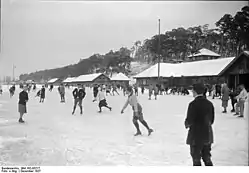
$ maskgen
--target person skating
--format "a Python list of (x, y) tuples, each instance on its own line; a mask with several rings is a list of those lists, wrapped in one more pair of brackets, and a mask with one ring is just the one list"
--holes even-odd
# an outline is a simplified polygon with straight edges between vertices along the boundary
[(65, 103), (65, 88), (63, 84), (62, 84), (58, 87), (59, 95), (60, 93), (61, 103)]
[(11, 88), (9, 90), (10, 94), (10, 98), (14, 96), (15, 90), (15, 85), (11, 86)]
[(144, 93), (145, 88), (143, 84), (141, 88), (141, 93), (144, 94)]
[(97, 101), (98, 90), (99, 86), (95, 84), (93, 88), (93, 95), (94, 97), (93, 102)]
[(212, 124), (214, 123), (214, 119), (215, 113), (213, 104), (202, 94), (205, 92), (205, 87), (203, 84), (199, 83), (198, 84), (194, 84), (193, 89), (193, 96), (196, 98), (189, 104), (187, 112), (187, 116), (185, 120), (185, 128), (189, 129), (186, 143), (191, 146), (190, 147), (190, 151), (192, 158), (193, 162), (193, 166), (201, 166), (201, 158), (204, 162), (206, 167), (207, 166), (213, 166), (213, 164), (211, 160), (211, 146), (213, 142), (213, 135)]
[(112, 89), (112, 93), (114, 97), (114, 92), (115, 92), (119, 95), (118, 91), (117, 90), (117, 86), (115, 85), (113, 85)]
[(107, 102), (106, 99), (105, 93), (102, 87), (100, 88), (99, 89), (97, 97), (99, 101), (99, 106), (98, 104), (99, 108), (99, 113), (103, 112), (102, 111), (102, 107), (106, 107), (107, 108), (111, 111), (112, 109), (113, 108), (109, 107)]
[(155, 100), (157, 100), (157, 96), (159, 92), (158, 86), (156, 85), (155, 84), (154, 90), (154, 94)]
[(33, 91), (36, 91), (36, 84), (34, 84), (33, 87)]
[(121, 111), (121, 114), (123, 114), (125, 109), (126, 109), (129, 104), (132, 107), (133, 111), (133, 123), (137, 131), (135, 135), (134, 136), (142, 135), (141, 131), (139, 127), (138, 121), (139, 119), (140, 123), (144, 125), (148, 131), (148, 136), (150, 136), (153, 131), (154, 130), (150, 128), (147, 123), (144, 119), (143, 116), (142, 107), (138, 101), (136, 96), (133, 92), (132, 86), (131, 88), (130, 85), (127, 89), (128, 98)]
[(150, 84), (149, 89), (149, 100), (151, 100), (151, 98), (153, 90), (153, 86), (154, 85)]
[(40, 103), (43, 103), (45, 98), (45, 87), (43, 85), (41, 90), (40, 97)]
[(51, 84), (50, 87), (49, 91), (52, 92), (53, 88), (53, 84)]
[(74, 105), (72, 115), (74, 115), (77, 104), (80, 108), (80, 113), (82, 116), (83, 112), (82, 102), (86, 95), (85, 88), (83, 86), (79, 85), (78, 84), (78, 88), (75, 88), (72, 93), (73, 93), (74, 101)]
[(134, 87), (135, 95), (138, 96), (138, 88), (136, 84)]
[(29, 100), (27, 90), (27, 86), (25, 86), (24, 88), (23, 86), (23, 91), (20, 92), (19, 95), (18, 110), (20, 115), (19, 119), (19, 123), (24, 123), (25, 121), (23, 120), (23, 116), (26, 112), (27, 114), (27, 106), (26, 104), (28, 101)]
[(2, 88), (2, 85), (0, 83), (0, 94), (1, 96), (3, 92)]

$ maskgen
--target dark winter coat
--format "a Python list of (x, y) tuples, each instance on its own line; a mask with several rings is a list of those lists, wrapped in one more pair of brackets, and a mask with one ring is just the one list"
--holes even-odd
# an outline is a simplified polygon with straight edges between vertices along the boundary
[(189, 104), (187, 113), (187, 117), (185, 121), (185, 127), (189, 129), (187, 139), (187, 144), (191, 145), (195, 145), (210, 144), (214, 142), (213, 135), (212, 125), (214, 122), (214, 107), (212, 103), (207, 99), (203, 96), (198, 96)]

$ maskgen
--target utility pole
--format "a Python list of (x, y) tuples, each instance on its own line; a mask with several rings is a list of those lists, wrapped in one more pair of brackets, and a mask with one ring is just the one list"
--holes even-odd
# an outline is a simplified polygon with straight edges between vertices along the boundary
[(159, 31), (158, 44), (158, 85), (160, 81), (160, 68), (161, 54), (160, 41), (160, 19), (158, 20), (159, 22)]
[(14, 64), (13, 66), (13, 83), (15, 80), (15, 68), (16, 68)]

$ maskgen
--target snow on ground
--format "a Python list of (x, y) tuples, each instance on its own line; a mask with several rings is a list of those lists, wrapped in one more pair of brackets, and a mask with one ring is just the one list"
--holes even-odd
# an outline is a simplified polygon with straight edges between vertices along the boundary
[[(183, 96), (173, 95), (159, 96), (158, 100), (148, 100), (148, 94), (140, 95), (139, 99), (143, 107), (144, 116), (148, 123), (155, 131), (151, 136), (147, 137), (147, 132), (141, 124), (140, 126), (144, 136), (134, 137), (135, 129), (132, 123), (132, 109), (128, 107), (124, 114), (120, 114), (121, 109), (125, 101), (125, 97), (121, 94), (120, 96), (108, 96), (108, 102), (113, 108), (112, 113), (108, 110), (104, 110), (102, 114), (97, 113), (98, 110), (96, 102), (92, 103), (92, 92), (87, 88), (87, 95), (84, 101), (84, 113), (81, 117), (77, 108), (75, 116), (71, 115), (73, 101), (71, 93), (72, 89), (67, 89), (66, 96), (66, 103), (60, 103), (56, 87), (51, 93), (47, 89), (45, 102), (42, 105), (35, 96), (36, 92), (31, 92), (28, 104), (28, 114), (24, 116), (25, 124), (21, 124), (17, 123), (18, 117), (17, 109), (18, 95), (18, 90), (14, 97), (10, 99), (7, 91), (0, 98), (0, 143), (0, 165), (39, 165), (43, 166), (56, 165), (64, 166), (71, 165), (125, 165), (142, 166), (192, 165), (191, 158), (189, 152), (189, 146), (185, 144), (187, 132), (184, 126), (184, 121), (188, 104), (193, 99), (192, 96)], [(230, 113), (226, 114), (222, 114), (221, 101), (218, 99), (212, 100), (216, 108), (216, 114), (214, 128), (215, 142), (212, 148), (213, 161), (215, 165), (248, 165), (248, 135), (247, 118), (243, 119), (236, 118)]]

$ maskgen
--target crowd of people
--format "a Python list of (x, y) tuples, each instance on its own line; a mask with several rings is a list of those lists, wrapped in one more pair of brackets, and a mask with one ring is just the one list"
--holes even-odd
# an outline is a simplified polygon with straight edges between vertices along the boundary
[[(207, 91), (212, 98), (219, 97), (222, 103), (221, 106), (224, 108), (223, 113), (227, 113), (228, 101), (231, 100), (232, 109), (231, 112), (235, 112), (235, 115), (239, 117), (244, 117), (244, 113), (245, 101), (248, 100), (248, 94), (243, 84), (239, 85), (236, 89), (229, 89), (226, 83), (219, 85), (208, 86), (201, 83), (197, 83), (192, 86), (192, 92), (195, 99), (191, 102), (189, 104), (185, 121), (185, 127), (189, 130), (186, 143), (190, 146), (190, 151), (194, 166), (201, 166), (201, 158), (206, 166), (212, 166), (213, 164), (211, 158), (211, 146), (213, 142), (213, 134), (212, 125), (214, 122), (215, 113), (213, 104), (207, 97)], [(121, 115), (129, 104), (133, 111), (133, 119), (132, 121), (136, 129), (135, 136), (142, 135), (138, 121), (148, 130), (148, 136), (154, 131), (148, 124), (144, 118), (142, 107), (137, 98), (139, 93), (137, 84), (133, 86), (127, 85), (120, 86), (114, 85), (95, 84), (91, 86), (93, 93), (93, 102), (98, 101), (99, 114), (100, 112), (101, 114), (103, 106), (111, 111), (112, 111), (112, 107), (108, 105), (107, 98), (108, 94), (112, 96), (119, 94), (118, 89), (122, 90), (127, 99), (121, 111)], [(178, 87), (166, 88), (159, 85), (151, 85), (148, 86), (148, 91), (149, 101), (154, 94), (155, 99), (156, 101), (158, 95), (176, 94), (187, 95), (189, 94), (189, 89), (182, 87)], [(86, 95), (86, 90), (84, 85), (79, 84), (73, 89), (72, 93), (74, 101), (72, 115), (75, 115), (77, 105), (80, 109), (80, 114), (83, 115), (83, 100)], [(31, 85), (22, 86), (19, 87), (23, 89), (19, 94), (18, 110), (20, 114), (19, 121), (20, 123), (24, 123), (23, 116), (27, 111), (27, 103), (29, 99), (28, 93), (31, 91)], [(45, 99), (47, 85), (43, 85), (41, 89), (37, 92), (36, 96), (40, 98), (40, 103), (43, 103)], [(65, 103), (65, 85), (61, 84), (58, 88), (58, 92), (60, 96), (61, 103)], [(15, 90), (15, 84), (9, 88), (10, 97), (13, 97)], [(141, 86), (141, 93), (144, 94), (145, 86)], [(50, 85), (49, 91), (53, 92), (53, 85)], [(33, 91), (36, 91), (36, 85), (33, 83)]]

